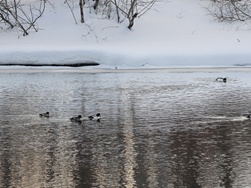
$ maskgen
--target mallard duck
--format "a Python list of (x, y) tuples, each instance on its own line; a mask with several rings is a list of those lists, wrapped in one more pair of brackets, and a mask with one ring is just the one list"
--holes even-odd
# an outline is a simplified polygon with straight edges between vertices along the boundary
[(215, 80), (218, 81), (222, 81), (226, 83), (227, 82), (227, 78), (223, 77), (225, 78), (221, 77), (219, 77)]
[(94, 116), (89, 116), (88, 118), (89, 120), (100, 121), (101, 117), (101, 115), (102, 114), (98, 113)]
[(83, 120), (81, 115), (76, 116), (78, 117), (73, 117), (69, 119), (73, 122), (81, 122)]
[(49, 112), (45, 112), (47, 113), (40, 113), (39, 116), (42, 117), (50, 117)]

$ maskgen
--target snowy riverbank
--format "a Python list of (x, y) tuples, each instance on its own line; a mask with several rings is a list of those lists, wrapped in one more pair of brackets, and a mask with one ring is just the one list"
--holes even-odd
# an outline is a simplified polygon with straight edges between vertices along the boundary
[[(251, 42), (250, 31), (245, 30), (237, 25), (231, 25), (214, 21), (207, 13), (203, 7), (208, 5), (208, 1), (203, 1), (195, 0), (188, 2), (185, 0), (171, 0), (157, 3), (154, 8), (145, 15), (135, 20), (135, 25), (130, 32), (126, 27), (126, 23), (120, 25), (113, 20), (100, 20), (93, 18), (89, 18), (85, 24), (75, 24), (68, 8), (62, 3), (58, 3), (53, 10), (47, 9), (43, 17), (38, 23), (41, 30), (36, 33), (31, 33), (25, 37), (20, 36), (16, 30), (8, 31), (2, 31), (0, 34), (0, 64), (71, 64), (93, 62), (100, 64), (98, 68), (139, 68), (189, 66), (251, 66)], [(91, 28), (93, 32), (87, 30)], [(75, 10), (77, 15), (78, 9)]]

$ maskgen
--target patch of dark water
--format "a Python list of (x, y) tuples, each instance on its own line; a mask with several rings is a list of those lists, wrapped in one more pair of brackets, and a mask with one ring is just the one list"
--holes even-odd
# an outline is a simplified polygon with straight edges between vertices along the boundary
[(93, 66), (97, 66), (101, 64), (94, 62), (85, 62), (83, 63), (61, 63), (53, 64), (45, 63), (47, 64), (31, 63), (24, 63), (20, 64), (16, 63), (12, 63), (4, 64), (6, 63), (0, 64), (0, 66), (18, 66), (35, 67), (45, 67), (43, 66), (50, 67), (76, 67)]

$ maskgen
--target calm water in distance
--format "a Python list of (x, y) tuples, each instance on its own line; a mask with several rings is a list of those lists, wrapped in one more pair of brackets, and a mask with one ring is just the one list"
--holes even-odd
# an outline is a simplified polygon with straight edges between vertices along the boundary
[[(201, 73), (61, 73), (0, 73), (0, 188), (72, 188), (90, 188), (94, 187), (105, 188), (116, 188), (120, 187), (131, 188), (246, 188), (251, 186), (251, 121), (247, 120), (243, 115), (251, 112), (251, 90), (250, 73), (224, 73), (228, 78), (228, 83), (216, 82), (215, 79), (223, 73)], [(88, 116), (100, 112), (102, 117), (102, 122), (86, 121), (81, 124), (70, 122), (69, 118), (79, 114)], [(48, 111), (52, 114), (50, 118), (40, 118), (37, 114)]]

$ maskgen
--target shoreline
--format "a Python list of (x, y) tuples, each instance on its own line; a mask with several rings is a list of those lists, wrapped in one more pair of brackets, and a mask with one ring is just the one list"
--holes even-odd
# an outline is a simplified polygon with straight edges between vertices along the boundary
[(0, 73), (54, 73), (138, 73), (166, 73), (170, 73), (199, 72), (251, 72), (251, 67), (197, 67), (152, 67), (146, 68), (125, 68), (121, 69), (109, 68), (99, 68), (87, 67), (83, 68), (83, 67), (80, 68), (68, 67), (23, 67), (5, 66), (5, 67), (0, 68)]
[(40, 63), (36, 64), (28, 63), (23, 64), (19, 63), (14, 63), (0, 64), (0, 66), (9, 67), (15, 66), (30, 67), (44, 67), (48, 66), (53, 67), (78, 67), (93, 66), (97, 66), (101, 64), (94, 62), (89, 61), (91, 62), (79, 63), (59, 64), (38, 64)]

